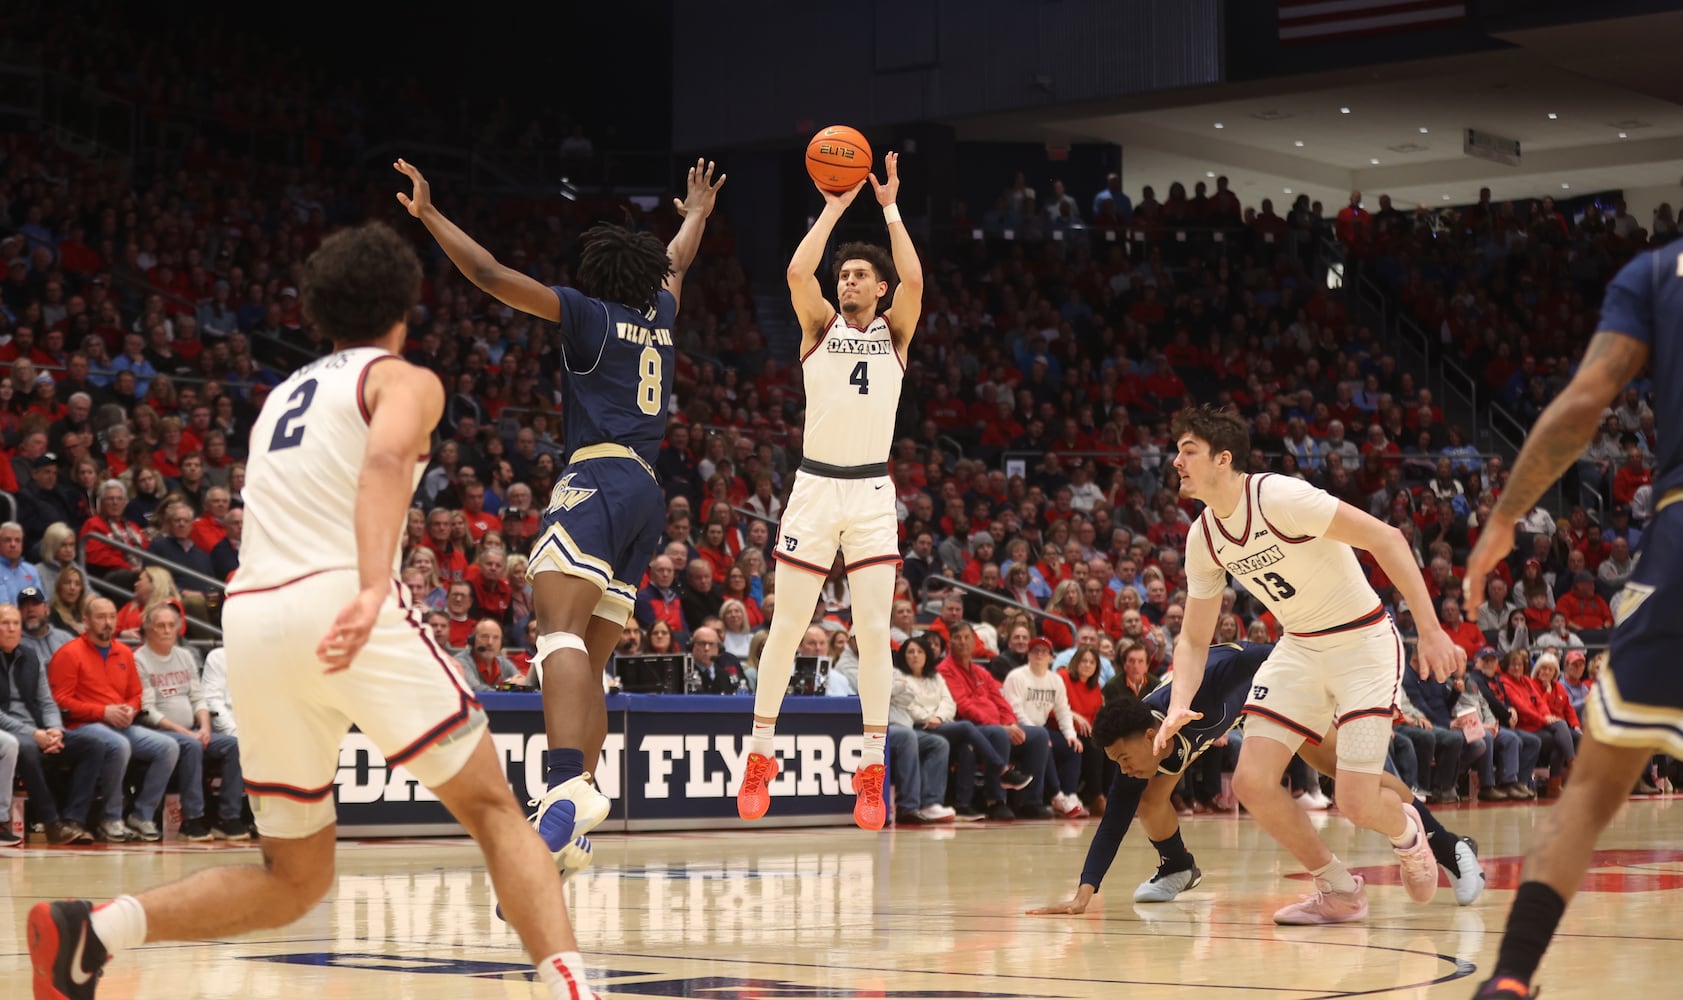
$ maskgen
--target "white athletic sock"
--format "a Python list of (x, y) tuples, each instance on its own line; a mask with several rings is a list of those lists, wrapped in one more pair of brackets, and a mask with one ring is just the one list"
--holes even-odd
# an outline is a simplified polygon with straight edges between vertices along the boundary
[(1405, 830), (1397, 837), (1390, 838), (1392, 845), (1399, 850), (1404, 850), (1414, 847), (1420, 832), (1419, 828), (1412, 818), (1405, 814)]
[(137, 947), (145, 942), (147, 931), (147, 920), (145, 910), (134, 896), (125, 895), (116, 898), (105, 904), (94, 908), (90, 917), (93, 931), (111, 954)]
[(593, 1000), (594, 996), (588, 984), (581, 954), (576, 951), (555, 953), (537, 963), (538, 976), (545, 986), (550, 1000)]
[(887, 738), (886, 733), (877, 733), (867, 732), (863, 734), (864, 743), (859, 764), (860, 769), (874, 765), (884, 765)]
[(1330, 862), (1321, 868), (1311, 871), (1315, 878), (1326, 881), (1332, 891), (1343, 893), (1355, 892), (1357, 887), (1353, 877), (1341, 860), (1334, 855)]
[(775, 733), (775, 722), (767, 723), (761, 722), (756, 719), (753, 723), (748, 750), (770, 758), (773, 754), (773, 740)]

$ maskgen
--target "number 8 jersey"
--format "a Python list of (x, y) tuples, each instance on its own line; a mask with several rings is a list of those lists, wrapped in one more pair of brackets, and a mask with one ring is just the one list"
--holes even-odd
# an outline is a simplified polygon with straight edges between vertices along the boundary
[(624, 305), (595, 299), (566, 286), (551, 286), (559, 299), (564, 443), (569, 458), (580, 450), (596, 444), (616, 443), (628, 447), (652, 467), (657, 459), (666, 429), (666, 415), (675, 366), (672, 330), (678, 303), (667, 290), (658, 291), (654, 308), (642, 313)]
[[(407, 364), (401, 358), (376, 347), (359, 347), (337, 352), (305, 365), (271, 390), (253, 427), (244, 490), (245, 521), (238, 570), (230, 586), (229, 593), (272, 589), (325, 570), (357, 568), (354, 507), (368, 436), (368, 413), (362, 391), (368, 371), (379, 363)], [(429, 455), (418, 455), (411, 488), (421, 480)], [(393, 551), (393, 577), (399, 576), (397, 549)]]
[(852, 467), (886, 462), (889, 458), (905, 366), (898, 354), (885, 316), (876, 316), (864, 330), (852, 326), (838, 313), (833, 315), (818, 342), (801, 358), (807, 403), (804, 432), (804, 455), (832, 466)]
[(1370, 618), (1380, 607), (1379, 599), (1363, 573), (1352, 546), (1323, 537), (1341, 503), (1336, 497), (1299, 479), (1275, 474), (1247, 475), (1243, 500), (1229, 517), (1220, 520), (1207, 506), (1189, 531), (1185, 559), (1189, 597), (1219, 598), (1228, 574), (1269, 608), (1285, 631), (1298, 635), (1327, 634)]

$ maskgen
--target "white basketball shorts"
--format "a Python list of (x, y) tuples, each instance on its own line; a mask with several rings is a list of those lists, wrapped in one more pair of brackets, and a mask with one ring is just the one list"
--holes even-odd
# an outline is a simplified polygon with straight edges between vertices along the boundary
[(781, 522), (773, 556), (786, 564), (827, 577), (839, 548), (850, 572), (867, 566), (900, 562), (898, 545), (899, 535), (893, 483), (885, 476), (862, 479), (831, 478), (799, 471)]

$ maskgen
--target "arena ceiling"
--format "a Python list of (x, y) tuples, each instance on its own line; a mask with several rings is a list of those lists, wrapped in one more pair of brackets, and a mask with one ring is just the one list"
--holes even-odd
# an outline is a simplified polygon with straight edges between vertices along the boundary
[[(1683, 39), (1683, 12), (1519, 32), (1501, 37), (1515, 47), (1497, 52), (1369, 67), (1360, 70), (1156, 94), (1121, 108), (1084, 108), (960, 121), (959, 138), (1035, 139), (1053, 144), (1099, 140), (1121, 144), (1128, 191), (1151, 183), (1161, 196), (1173, 179), (1187, 184), (1225, 173), (1246, 205), (1303, 191), (1337, 209), (1355, 188), (1363, 191), (1370, 208), (1387, 192), (1398, 207), (1471, 202), (1486, 185), (1497, 199), (1641, 187), (1678, 186), (1683, 177), (1683, 74), (1676, 70), (1677, 43)], [(1462, 139), (1467, 128), (1519, 141), (1522, 153), (1517, 167), (1465, 155)]]

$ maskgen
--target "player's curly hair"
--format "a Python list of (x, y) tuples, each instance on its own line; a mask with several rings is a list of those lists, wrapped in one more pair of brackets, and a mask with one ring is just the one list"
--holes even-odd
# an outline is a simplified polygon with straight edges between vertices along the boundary
[(665, 246), (654, 235), (609, 223), (599, 223), (584, 233), (578, 269), (579, 282), (583, 290), (600, 299), (621, 304), (641, 312), (652, 309), (667, 277), (674, 271)]
[(1171, 438), (1178, 442), (1182, 436), (1189, 433), (1208, 444), (1213, 457), (1223, 451), (1231, 452), (1233, 470), (1242, 472), (1248, 468), (1250, 446), (1249, 429), (1243, 418), (1233, 411), (1220, 409), (1209, 404), (1181, 409), (1174, 415), (1171, 425)]
[(1150, 707), (1143, 701), (1127, 692), (1107, 701), (1096, 715), (1093, 723), (1092, 736), (1095, 743), (1099, 748), (1107, 748), (1118, 740), (1135, 737), (1156, 726), (1158, 722)]
[(397, 322), (402, 321), (419, 298), (422, 275), (420, 262), (412, 244), (384, 223), (377, 222), (333, 232), (305, 262), (302, 276), (301, 305), (305, 317), (339, 346), (367, 345), (383, 337)]
[(888, 284), (888, 297), (892, 297), (897, 284), (897, 276), (890, 252), (879, 245), (868, 242), (857, 241), (841, 244), (835, 252), (832, 261), (832, 269), (833, 279), (838, 281), (842, 267), (847, 260), (863, 260), (869, 263), (879, 278)]

